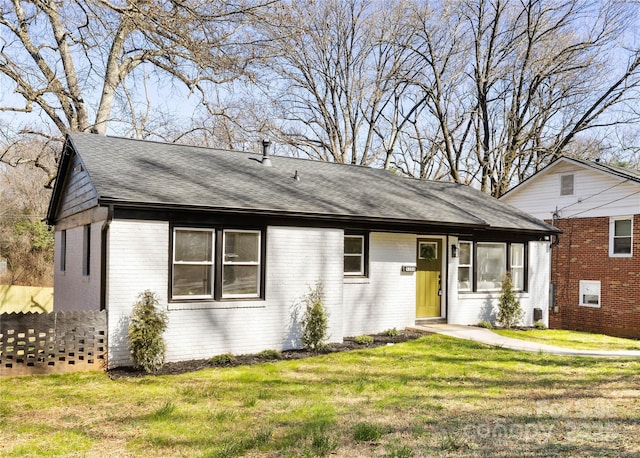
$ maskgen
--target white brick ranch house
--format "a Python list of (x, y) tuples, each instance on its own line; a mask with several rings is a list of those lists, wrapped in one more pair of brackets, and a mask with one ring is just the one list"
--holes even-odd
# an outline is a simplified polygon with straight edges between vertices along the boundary
[(295, 311), (310, 288), (321, 281), (324, 291), (324, 303), (330, 315), (329, 340), (413, 325), (418, 319), (439, 318), (455, 324), (474, 324), (492, 315), (504, 273), (511, 270), (528, 325), (534, 322), (534, 309), (541, 309), (543, 322), (547, 322), (549, 278), (549, 237), (558, 230), (537, 219), (469, 187), (450, 183), (408, 179), (384, 170), (291, 158), (76, 133), (67, 137), (47, 218), (56, 229), (54, 310), (106, 309), (108, 316), (108, 367), (130, 364), (126, 338), (127, 322), (138, 293), (148, 289), (157, 293), (170, 321), (165, 335), (168, 361), (210, 357), (222, 353), (252, 353), (267, 349), (289, 349), (301, 346)]

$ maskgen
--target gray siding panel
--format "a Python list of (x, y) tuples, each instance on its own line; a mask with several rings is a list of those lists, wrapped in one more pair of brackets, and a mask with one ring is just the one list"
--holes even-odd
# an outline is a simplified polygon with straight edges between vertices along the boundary
[(73, 162), (66, 178), (67, 182), (62, 197), (58, 213), (58, 220), (70, 216), (98, 205), (98, 195), (92, 183), (89, 175), (82, 164), (77, 155), (74, 155)]

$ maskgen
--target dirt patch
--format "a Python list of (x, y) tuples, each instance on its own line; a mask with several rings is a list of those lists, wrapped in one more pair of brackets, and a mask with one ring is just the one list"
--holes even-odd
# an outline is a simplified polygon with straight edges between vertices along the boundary
[[(186, 373), (208, 368), (259, 364), (269, 361), (301, 359), (323, 354), (379, 347), (391, 344), (400, 343), (416, 339), (425, 334), (420, 332), (403, 330), (392, 336), (383, 334), (373, 334), (373, 343), (366, 345), (360, 344), (355, 341), (355, 337), (345, 337), (343, 342), (329, 344), (322, 352), (316, 353), (303, 350), (290, 350), (279, 352), (279, 358), (268, 358), (261, 354), (255, 354), (235, 355), (232, 362), (217, 363), (210, 359), (192, 360), (166, 363), (155, 375), (172, 375)], [(144, 371), (129, 367), (120, 367), (109, 370), (108, 373), (111, 379), (116, 379), (124, 377), (137, 377), (147, 375)]]

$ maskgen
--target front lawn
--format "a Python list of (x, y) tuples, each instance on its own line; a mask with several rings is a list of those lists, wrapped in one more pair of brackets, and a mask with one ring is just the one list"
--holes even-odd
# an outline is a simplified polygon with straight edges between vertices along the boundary
[(640, 452), (640, 360), (562, 357), (505, 350), (431, 334), (415, 341), (378, 348), (318, 356), (302, 360), (272, 362), (258, 365), (210, 369), (178, 375), (134, 377), (111, 380), (106, 374), (95, 373), (4, 379), (0, 380), (0, 455), (5, 456), (200, 456), (215, 457), (334, 456), (343, 457), (366, 456), (408, 457), (437, 456), (637, 456)]
[(574, 331), (545, 329), (541, 330), (535, 329), (518, 330), (514, 329), (495, 329), (493, 331), (502, 336), (531, 341), (543, 344), (558, 346), (566, 348), (586, 350), (640, 350), (640, 341), (638, 340), (619, 338), (605, 335)]

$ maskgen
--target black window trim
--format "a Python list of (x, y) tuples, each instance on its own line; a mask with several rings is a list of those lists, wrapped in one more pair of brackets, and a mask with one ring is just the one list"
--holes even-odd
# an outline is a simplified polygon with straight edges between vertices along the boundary
[(67, 230), (65, 229), (60, 231), (60, 259), (59, 270), (62, 272), (66, 272), (67, 256)]
[[(215, 274), (215, 265), (216, 261), (215, 256), (215, 245), (217, 242), (217, 234), (215, 228), (197, 227), (186, 227), (182, 225), (174, 225), (171, 230), (170, 263), (170, 279), (169, 277), (171, 296), (171, 300), (175, 302), (194, 301), (202, 300), (209, 301), (214, 300), (215, 295), (214, 292), (217, 281)], [(213, 241), (211, 267), (211, 281), (214, 285), (211, 285), (211, 295), (201, 295), (193, 297), (183, 296), (173, 297), (173, 269), (176, 264), (175, 257), (175, 236), (177, 231), (195, 231), (208, 232), (212, 234)], [(206, 265), (209, 263), (203, 263), (200, 265)]]
[(87, 224), (83, 226), (83, 239), (82, 262), (82, 275), (85, 277), (89, 277), (91, 274), (91, 224)]
[(363, 274), (349, 274), (345, 273), (343, 267), (343, 276), (345, 279), (362, 278), (369, 278), (369, 245), (370, 247), (369, 239), (370, 231), (353, 231), (345, 230), (343, 239), (349, 236), (356, 236), (363, 237)]
[[(251, 226), (227, 224), (204, 225), (187, 222), (172, 222), (169, 226), (168, 262), (169, 266), (168, 279), (168, 304), (187, 304), (243, 302), (256, 301), (264, 301), (266, 296), (266, 259), (267, 233), (266, 226)], [(199, 298), (173, 298), (173, 263), (174, 233), (175, 229), (189, 229), (212, 230), (214, 238), (213, 281), (213, 297)], [(260, 233), (260, 255), (259, 288), (258, 295), (247, 297), (223, 297), (222, 290), (222, 273), (223, 265), (222, 258), (224, 250), (223, 243), (223, 234), (224, 230), (254, 231)]]
[(520, 290), (515, 290), (516, 293), (528, 293), (528, 283), (529, 245), (527, 241), (517, 240), (506, 241), (490, 240), (485, 240), (459, 239), (459, 242), (468, 242), (472, 243), (472, 262), (471, 266), (472, 286), (471, 290), (458, 290), (458, 294), (487, 293), (495, 294), (500, 292), (500, 290), (478, 290), (477, 279), (477, 247), (478, 243), (501, 243), (505, 245), (506, 253), (506, 261), (505, 272), (511, 272), (511, 246), (514, 244), (521, 244), (524, 246), (523, 263), (523, 288)]

